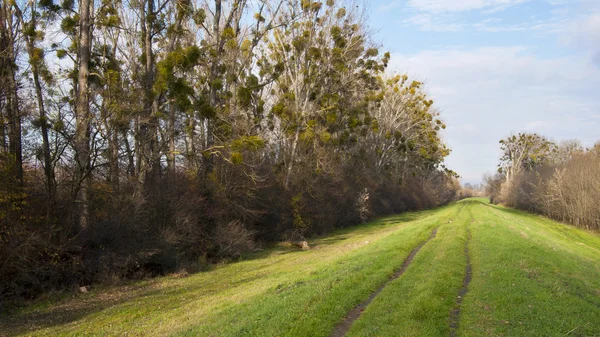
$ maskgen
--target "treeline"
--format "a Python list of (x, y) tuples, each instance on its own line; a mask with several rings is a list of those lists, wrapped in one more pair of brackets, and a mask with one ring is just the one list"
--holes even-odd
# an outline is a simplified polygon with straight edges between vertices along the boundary
[(485, 187), (484, 185), (465, 183), (466, 184), (462, 185), (457, 194), (457, 199), (461, 200), (463, 199), (477, 197), (484, 197), (486, 196), (485, 191)]
[(33, 296), (50, 289), (166, 273), (180, 268), (197, 269), (217, 259), (235, 258), (267, 241), (294, 240), (358, 223), (376, 215), (435, 206), (454, 199), (458, 187), (454, 174), (441, 164), (449, 151), (438, 135), (445, 126), (417, 80), (384, 74), (391, 55), (381, 52), (370, 40), (360, 7), (333, 1), (279, 0), (136, 0), (24, 1), (2, 0), (0, 10), (0, 159), (0, 297)]
[(494, 202), (542, 214), (554, 219), (587, 229), (600, 230), (600, 142), (587, 150), (577, 140), (564, 141), (557, 144), (538, 134), (519, 133), (500, 141), (503, 154), (497, 175), (486, 177), (486, 191)]

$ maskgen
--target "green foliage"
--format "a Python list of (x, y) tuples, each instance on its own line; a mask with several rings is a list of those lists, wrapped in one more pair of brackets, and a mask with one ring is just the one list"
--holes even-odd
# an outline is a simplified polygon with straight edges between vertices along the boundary
[(310, 221), (306, 220), (303, 216), (303, 211), (304, 207), (302, 201), (302, 195), (298, 194), (292, 198), (291, 203), (292, 210), (293, 214), (293, 224), (298, 233), (303, 237), (305, 232), (310, 228)]
[(75, 30), (79, 20), (78, 15), (74, 15), (70, 16), (66, 16), (62, 21), (60, 26), (62, 31), (67, 34), (75, 34)]
[(193, 15), (193, 20), (196, 25), (200, 25), (203, 24), (206, 19), (206, 14), (204, 10), (205, 9), (200, 8), (196, 10)]
[(206, 102), (196, 97), (192, 84), (185, 77), (186, 73), (190, 71), (199, 64), (203, 56), (201, 49), (196, 46), (191, 46), (186, 48), (180, 48), (166, 55), (164, 59), (158, 62), (157, 67), (157, 78), (154, 84), (154, 91), (157, 93), (167, 92), (168, 97), (172, 98), (179, 109), (184, 111), (196, 106), (203, 116), (208, 116), (214, 113), (210, 108), (206, 106)]
[(38, 3), (41, 9), (51, 12), (58, 12), (61, 8), (59, 5), (55, 4), (53, 0), (39, 0)]
[(69, 11), (73, 10), (75, 2), (75, 0), (62, 0), (61, 6), (63, 10), (67, 10)]
[(265, 144), (264, 140), (259, 136), (243, 136), (232, 141), (231, 146), (234, 151), (257, 151), (263, 148)]
[(231, 162), (234, 164), (238, 165), (242, 163), (243, 163), (243, 155), (239, 152), (232, 152), (231, 155)]

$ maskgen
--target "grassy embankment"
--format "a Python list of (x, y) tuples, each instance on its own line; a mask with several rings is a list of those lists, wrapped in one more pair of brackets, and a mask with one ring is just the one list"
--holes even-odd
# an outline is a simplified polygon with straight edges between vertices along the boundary
[[(280, 246), (258, 253), (242, 262), (217, 266), (213, 270), (182, 278), (171, 276), (121, 287), (94, 290), (90, 293), (37, 302), (8, 315), (0, 315), (0, 334), (47, 335), (124, 335), (235, 336), (329, 336), (350, 310), (366, 299), (384, 283), (385, 287), (351, 326), (348, 336), (521, 336), (600, 336), (600, 236), (557, 223), (535, 215), (486, 204), (483, 199), (469, 199), (435, 210), (388, 217), (366, 225), (344, 230), (311, 242), (313, 249), (305, 251)], [(390, 281), (412, 250), (426, 241), (401, 276)], [(427, 241), (436, 227), (436, 237)]]

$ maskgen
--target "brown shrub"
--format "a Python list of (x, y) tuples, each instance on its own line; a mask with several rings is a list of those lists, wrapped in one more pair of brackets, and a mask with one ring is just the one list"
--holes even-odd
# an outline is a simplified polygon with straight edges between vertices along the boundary
[(256, 247), (254, 238), (255, 232), (247, 229), (241, 221), (237, 220), (233, 220), (224, 225), (218, 226), (215, 231), (214, 236), (214, 240), (218, 249), (218, 253), (221, 257), (238, 258), (244, 253), (252, 250)]
[(487, 180), (488, 190), (496, 201), (500, 201), (509, 206), (543, 214), (557, 220), (570, 223), (579, 227), (595, 230), (600, 230), (600, 207), (598, 203), (600, 199), (600, 156), (592, 151), (585, 153), (574, 154), (565, 161), (557, 164), (539, 167), (533, 170), (520, 173), (509, 182), (500, 182), (499, 177)]

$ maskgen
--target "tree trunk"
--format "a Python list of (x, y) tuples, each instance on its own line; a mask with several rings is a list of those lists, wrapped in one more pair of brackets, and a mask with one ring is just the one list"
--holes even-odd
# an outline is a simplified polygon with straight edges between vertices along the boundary
[(6, 68), (7, 81), (8, 81), (6, 96), (6, 106), (8, 125), (9, 152), (14, 161), (14, 174), (16, 182), (22, 186), (23, 182), (22, 149), (21, 130), (21, 115), (19, 110), (18, 95), (18, 87), (16, 79), (16, 72), (17, 68), (16, 61), (16, 38), (13, 29), (13, 12), (10, 10), (11, 6), (5, 1), (2, 8), (2, 33), (4, 41)]
[(300, 131), (299, 127), (297, 127), (295, 133), (292, 145), (292, 147), (288, 164), (285, 181), (284, 186), (287, 190), (289, 183), (289, 181), (293, 171), (293, 164), (295, 160), (297, 145), (299, 138)]
[[(46, 186), (48, 197), (53, 200), (55, 188), (55, 178), (50, 149), (48, 130), (48, 124), (44, 105), (42, 89), (39, 77), (39, 70), (37, 64), (32, 64), (32, 74), (33, 76), (38, 106), (42, 136), (42, 145), (44, 166), (44, 170), (46, 181)], [(33, 53), (33, 46), (30, 47)]]
[(18, 89), (15, 72), (16, 65), (14, 65), (9, 68), (9, 73), (8, 77), (10, 90), (9, 95), (9, 152), (12, 156), (14, 160), (15, 170), (15, 178), (19, 185), (23, 185), (22, 147), (21, 136), (21, 115), (19, 110), (18, 97)]
[(79, 7), (80, 18), (79, 23), (80, 28), (79, 35), (79, 47), (78, 56), (79, 60), (78, 71), (78, 95), (76, 107), (76, 127), (74, 143), (77, 164), (76, 173), (75, 189), (76, 193), (75, 201), (78, 209), (79, 225), (82, 230), (87, 228), (89, 220), (89, 202), (88, 197), (90, 162), (90, 121), (88, 80), (92, 33), (90, 28), (90, 10), (92, 6), (92, 0), (80, 0)]
[(109, 149), (110, 171), (110, 179), (114, 190), (118, 191), (120, 183), (119, 168), (119, 145), (118, 130), (113, 126), (109, 128)]
[[(167, 169), (169, 177), (172, 179), (174, 176), (176, 168), (175, 162), (176, 156), (176, 131), (175, 127), (176, 119), (176, 107), (173, 100), (169, 105), (169, 111), (168, 132), (169, 150), (167, 156)], [(179, 32), (182, 22), (183, 15), (177, 15), (174, 29), (175, 35), (171, 40), (166, 51), (166, 55), (167, 54), (171, 53), (177, 45), (178, 39), (180, 32)]]
[[(221, 42), (220, 24), (222, 12), (222, 0), (215, 0), (215, 9), (212, 35), (215, 40), (214, 42), (215, 54), (211, 64), (210, 75), (210, 81), (209, 98), (211, 107), (216, 110), (218, 104), (217, 89), (215, 85), (218, 75), (219, 77), (218, 70), (220, 56)], [(206, 148), (209, 149), (214, 146), (214, 127), (213, 118), (207, 118), (206, 137)], [(212, 154), (204, 157), (205, 161), (205, 174), (209, 174), (213, 171), (214, 161)]]
[(146, 9), (142, 20), (143, 48), (145, 56), (145, 63), (144, 68), (145, 72), (144, 85), (144, 98), (143, 113), (139, 123), (139, 136), (140, 142), (138, 176), (138, 192), (142, 190), (148, 178), (157, 174), (156, 170), (160, 164), (156, 157), (157, 146), (156, 113), (158, 109), (158, 102), (155, 98), (152, 89), (154, 82), (154, 56), (152, 46), (153, 38), (154, 4), (154, 0), (146, 0)]
[[(46, 191), (48, 198), (52, 200), (54, 196), (55, 186), (55, 180), (50, 149), (48, 130), (48, 126), (44, 104), (42, 86), (40, 80), (40, 71), (39, 66), (42, 61), (36, 57), (36, 48), (35, 41), (36, 37), (29, 34), (24, 35), (29, 58), (29, 62), (31, 66), (31, 71), (34, 82), (39, 118), (42, 134), (42, 147), (44, 168), (44, 172), (46, 180)], [(36, 17), (37, 9), (35, 6), (36, 2), (31, 2), (31, 20), (28, 24), (35, 30), (37, 30), (37, 24)], [(16, 3), (14, 5), (15, 13), (23, 28), (27, 25), (25, 21), (21, 10)]]
[[(127, 169), (127, 174), (131, 177), (135, 177), (136, 172), (135, 153), (135, 149), (131, 149), (131, 145), (129, 142), (127, 131), (123, 131), (123, 141), (125, 146), (125, 150), (127, 155), (128, 162)], [(137, 144), (134, 139), (134, 146)]]
[(176, 145), (175, 132), (176, 110), (175, 105), (171, 102), (170, 106), (168, 127), (169, 151), (167, 157), (167, 168), (169, 177), (172, 178), (174, 177), (175, 169), (175, 161)]
[(196, 151), (195, 142), (194, 131), (196, 127), (196, 121), (193, 116), (188, 116), (187, 122), (185, 143), (186, 147), (186, 162), (185, 160), (186, 169), (188, 172), (195, 168), (196, 164)]
[[(4, 86), (0, 86), (0, 152), (8, 152), (7, 131), (6, 127), (8, 119), (8, 113), (9, 109), (8, 104), (8, 89)], [(0, 69), (7, 69), (11, 64), (6, 52), (8, 48), (7, 27), (5, 19), (5, 10), (4, 3), (0, 1)], [(4, 77), (0, 77), (0, 80), (4, 80)], [(0, 75), (4, 75), (1, 72)]]

